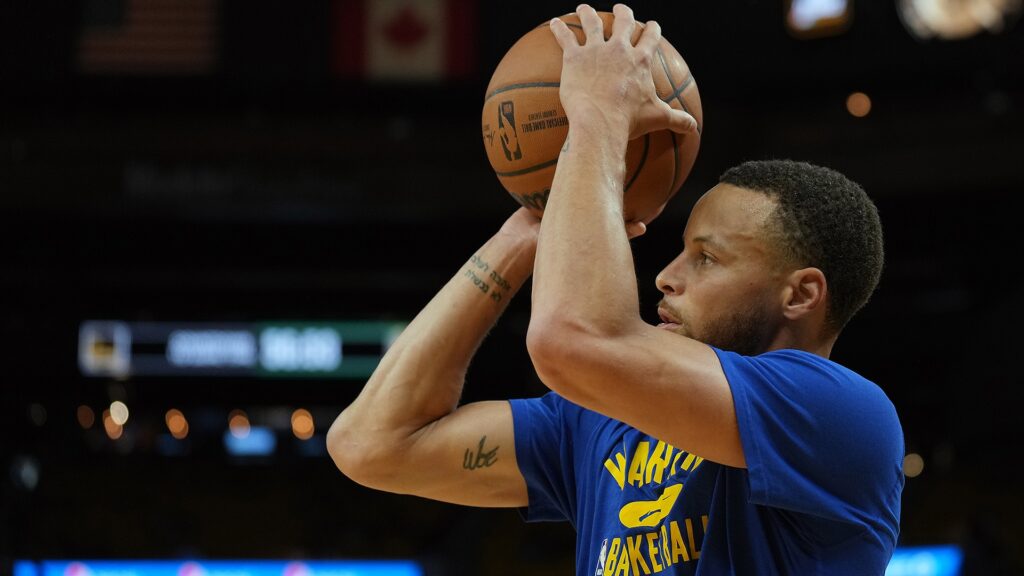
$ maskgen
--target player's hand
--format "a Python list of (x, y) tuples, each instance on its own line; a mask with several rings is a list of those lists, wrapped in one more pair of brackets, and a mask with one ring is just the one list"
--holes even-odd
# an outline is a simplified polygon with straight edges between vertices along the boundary
[(632, 10), (621, 3), (613, 7), (614, 21), (611, 37), (605, 41), (602, 19), (592, 7), (583, 3), (576, 9), (586, 38), (585, 45), (579, 45), (576, 37), (560, 19), (552, 19), (550, 27), (563, 52), (563, 64), (560, 88), (560, 99), (571, 126), (580, 123), (596, 123), (599, 129), (626, 130), (631, 140), (654, 130), (669, 129), (678, 133), (696, 132), (697, 121), (687, 112), (673, 109), (658, 97), (651, 72), (651, 66), (661, 39), (660, 26), (655, 21), (648, 22), (636, 45), (632, 46), (630, 40), (635, 24)]
[[(540, 227), (540, 219), (535, 216), (525, 207), (521, 207), (509, 217), (500, 229), (501, 234), (509, 235), (515, 238), (529, 242), (535, 247)], [(643, 235), (646, 231), (646, 224), (641, 221), (625, 222), (625, 227), (628, 238), (632, 239)]]

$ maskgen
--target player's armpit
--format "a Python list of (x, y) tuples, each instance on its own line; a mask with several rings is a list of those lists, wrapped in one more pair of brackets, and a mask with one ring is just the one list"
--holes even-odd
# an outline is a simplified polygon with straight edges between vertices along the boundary
[(412, 495), (458, 504), (486, 507), (518, 507), (528, 505), (527, 490), (516, 460), (512, 414), (508, 401), (488, 401), (468, 404), (402, 438), (382, 435), (372, 440), (366, 437), (357, 445), (346, 443), (344, 439), (329, 435), (328, 442), (331, 454), (340, 470), (358, 483), (379, 490)]

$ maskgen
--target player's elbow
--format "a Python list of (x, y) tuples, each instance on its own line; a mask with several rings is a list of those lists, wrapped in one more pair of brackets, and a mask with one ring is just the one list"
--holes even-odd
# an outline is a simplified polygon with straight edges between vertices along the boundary
[(343, 411), (328, 430), (326, 441), (328, 452), (339, 471), (354, 482), (371, 488), (384, 489), (384, 481), (388, 476), (384, 466), (388, 459), (381, 457), (382, 452), (377, 441), (367, 434), (364, 427), (358, 425), (350, 415)]
[(327, 432), (326, 443), (328, 452), (336, 466), (343, 474), (353, 479), (366, 464), (365, 451), (360, 449), (360, 443), (355, 435), (350, 422), (346, 418), (344, 411), (334, 422)]
[(564, 395), (571, 383), (568, 377), (574, 374), (579, 374), (578, 365), (587, 360), (581, 352), (585, 348), (580, 345), (588, 337), (587, 332), (580, 327), (564, 320), (539, 320), (535, 318), (531, 320), (527, 336), (527, 349), (538, 376), (549, 388)]

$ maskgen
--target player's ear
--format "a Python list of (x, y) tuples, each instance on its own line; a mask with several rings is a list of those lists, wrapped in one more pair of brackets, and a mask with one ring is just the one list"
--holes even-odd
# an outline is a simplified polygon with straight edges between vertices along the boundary
[(826, 304), (827, 286), (825, 275), (820, 269), (813, 267), (808, 267), (793, 271), (788, 276), (783, 295), (783, 312), (786, 318), (793, 320), (797, 320), (815, 312), (824, 313)]

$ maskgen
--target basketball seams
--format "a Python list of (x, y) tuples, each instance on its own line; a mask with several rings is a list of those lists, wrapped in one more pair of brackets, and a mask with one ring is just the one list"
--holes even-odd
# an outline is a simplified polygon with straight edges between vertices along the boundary
[(639, 163), (634, 173), (627, 183), (622, 191), (627, 192), (640, 174), (646, 162), (649, 150), (650, 140), (650, 134), (644, 135), (643, 146)]
[(521, 169), (507, 172), (500, 172), (496, 171), (495, 174), (500, 177), (512, 177), (519, 176), (547, 168), (557, 163), (558, 159), (558, 155), (553, 159), (545, 162)]
[(556, 88), (560, 87), (560, 82), (530, 82), (528, 83), (522, 83), (510, 84), (492, 91), (485, 97), (485, 103), (491, 99), (495, 95), (513, 90), (531, 88)]
[(678, 144), (675, 133), (670, 130), (668, 132), (671, 139), (673, 152), (672, 156), (673, 162), (673, 177), (666, 198), (666, 203), (674, 194), (677, 187), (676, 183), (679, 175), (679, 151)]
[[(672, 91), (668, 97), (662, 100), (667, 103), (674, 99), (678, 101), (685, 112), (691, 113), (682, 97), (683, 91), (695, 82), (688, 69), (686, 77), (678, 87), (676, 86), (666, 59), (660, 45), (656, 52)], [(676, 184), (679, 173), (679, 156), (681, 152), (675, 133), (669, 131), (672, 142), (673, 154), (673, 175), (666, 199), (666, 203), (674, 195), (677, 186)], [(698, 136), (701, 134), (701, 127), (698, 122), (697, 129)]]
[(687, 77), (679, 87), (675, 89), (673, 93), (661, 100), (667, 103), (676, 98), (680, 102), (684, 110), (689, 113), (688, 107), (686, 106), (685, 101), (681, 98), (681, 94), (691, 85), (695, 82), (692, 75), (688, 75)]

